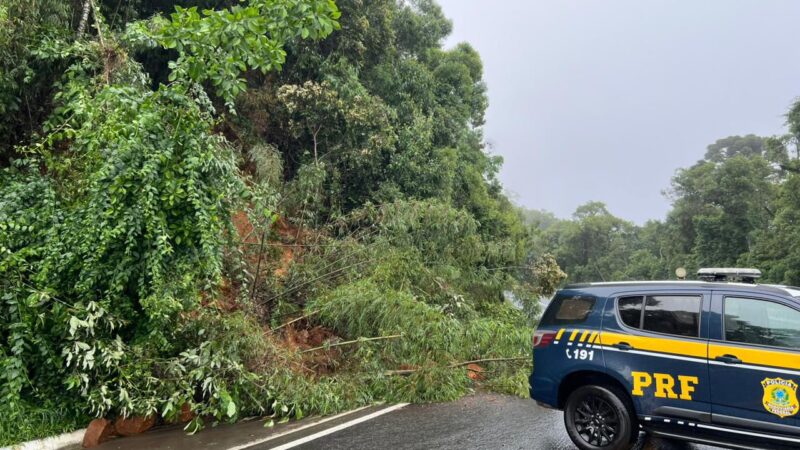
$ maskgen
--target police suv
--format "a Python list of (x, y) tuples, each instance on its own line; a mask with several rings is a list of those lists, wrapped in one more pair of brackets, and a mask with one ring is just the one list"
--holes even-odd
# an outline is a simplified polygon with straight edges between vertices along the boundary
[(797, 391), (800, 380), (800, 288), (754, 284), (760, 273), (753, 269), (702, 269), (698, 274), (703, 281), (627, 282), (569, 285), (557, 292), (547, 307), (533, 336), (534, 369), (530, 377), (530, 395), (539, 405), (563, 410), (567, 433), (579, 449), (629, 449), (641, 431), (657, 436), (743, 449), (763, 448), (768, 449), (800, 448), (800, 407)]

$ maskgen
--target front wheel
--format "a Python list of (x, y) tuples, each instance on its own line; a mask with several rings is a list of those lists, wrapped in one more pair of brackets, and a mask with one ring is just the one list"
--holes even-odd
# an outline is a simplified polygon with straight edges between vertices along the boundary
[(632, 414), (619, 395), (609, 388), (602, 386), (591, 385), (579, 388), (568, 397), (565, 408), (564, 418), (567, 431), (574, 444), (581, 450), (626, 450), (631, 448), (635, 436), (634, 425)]

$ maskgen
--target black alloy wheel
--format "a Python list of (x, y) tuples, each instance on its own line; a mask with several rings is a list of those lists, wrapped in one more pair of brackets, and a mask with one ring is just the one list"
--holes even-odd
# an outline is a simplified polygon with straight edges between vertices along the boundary
[(579, 435), (587, 442), (592, 445), (603, 447), (609, 445), (619, 433), (619, 418), (613, 408), (607, 401), (600, 397), (596, 396), (586, 396), (576, 408), (576, 415), (574, 422)]
[(565, 409), (565, 422), (570, 439), (582, 450), (620, 450), (629, 449), (634, 438), (634, 425), (628, 408), (615, 392), (603, 386), (584, 386), (573, 392), (568, 399)]

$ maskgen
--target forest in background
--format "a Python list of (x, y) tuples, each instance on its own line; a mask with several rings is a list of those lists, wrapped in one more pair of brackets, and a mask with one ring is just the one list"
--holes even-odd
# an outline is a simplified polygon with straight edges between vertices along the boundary
[[(488, 103), (479, 54), (467, 44), (441, 47), (452, 26), (435, 1), (359, 0), (6, 0), (0, 6), (0, 292), (0, 446), (77, 428), (95, 417), (155, 417), (162, 422), (187, 421), (187, 431), (250, 416), (268, 416), (267, 424), (311, 414), (325, 414), (378, 401), (442, 401), (456, 398), (478, 387), (525, 395), (530, 367), (530, 338), (539, 298), (552, 292), (565, 276), (551, 256), (535, 251), (536, 230), (526, 225), (496, 179), (502, 160), (486, 152), (481, 128)], [(524, 308), (518, 309), (505, 300), (510, 292)]]
[(762, 282), (800, 286), (800, 158), (798, 143), (800, 136), (800, 101), (796, 101), (786, 114), (787, 135), (763, 137), (752, 135), (725, 137), (708, 146), (704, 157), (691, 167), (678, 169), (666, 194), (673, 204), (664, 221), (650, 220), (641, 227), (611, 214), (602, 202), (590, 202), (577, 208), (571, 219), (563, 220), (545, 211), (522, 210), (526, 223), (537, 228), (534, 247), (540, 253), (551, 252), (568, 276), (567, 282), (675, 279), (674, 270), (684, 266), (692, 279), (698, 269), (704, 267), (753, 267), (762, 271)]

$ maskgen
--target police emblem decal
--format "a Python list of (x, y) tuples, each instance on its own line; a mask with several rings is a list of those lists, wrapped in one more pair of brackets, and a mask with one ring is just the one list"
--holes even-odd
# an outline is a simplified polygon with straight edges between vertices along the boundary
[(796, 415), (800, 410), (800, 403), (798, 403), (797, 392), (798, 385), (793, 380), (785, 380), (781, 378), (766, 378), (761, 383), (764, 389), (763, 401), (763, 405), (767, 411), (782, 418)]

